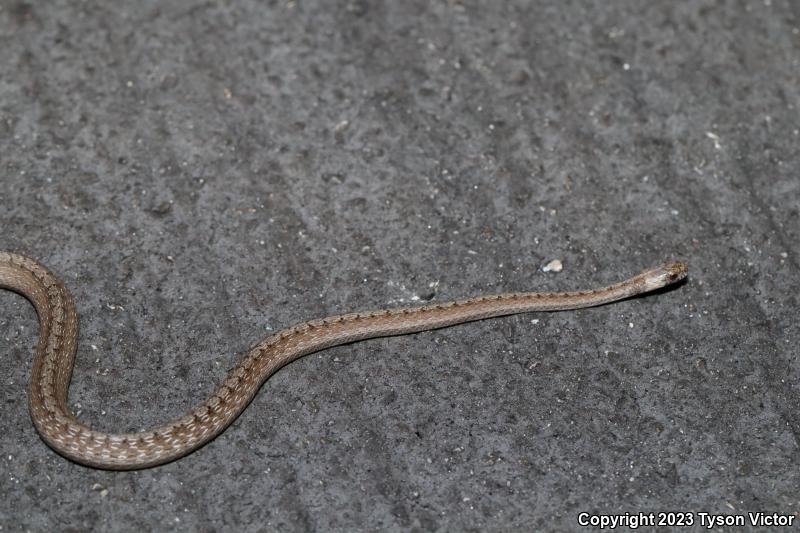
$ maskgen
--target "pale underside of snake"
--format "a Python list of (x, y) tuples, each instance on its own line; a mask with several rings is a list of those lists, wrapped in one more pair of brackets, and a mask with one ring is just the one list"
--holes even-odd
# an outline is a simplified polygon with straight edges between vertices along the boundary
[(78, 319), (72, 296), (60, 279), (34, 260), (20, 255), (0, 251), (0, 287), (20, 293), (33, 303), (39, 318), (40, 328), (28, 392), (28, 401), (31, 418), (42, 439), (58, 453), (78, 463), (97, 468), (123, 470), (144, 468), (159, 465), (187, 455), (219, 435), (246, 407), (266, 380), (282, 366), (302, 356), (334, 346), (371, 338), (399, 335), (435, 329), (488, 318), (533, 311), (559, 311), (598, 306), (665, 287), (685, 278), (689, 270), (685, 262), (673, 262), (645, 271), (620, 283), (597, 289), (576, 292), (499, 294), (418, 307), (391, 309), (334, 316), (302, 323), (270, 335), (248, 351), (207, 400), (199, 404), (182, 417), (161, 426), (136, 433), (107, 433), (94, 430), (78, 420), (66, 402), (75, 357), (78, 335)]

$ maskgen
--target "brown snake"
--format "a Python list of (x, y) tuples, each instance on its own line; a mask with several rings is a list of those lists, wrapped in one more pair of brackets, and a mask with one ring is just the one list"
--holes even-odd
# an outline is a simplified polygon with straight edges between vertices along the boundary
[(166, 463), (188, 454), (219, 435), (247, 406), (263, 383), (282, 366), (302, 356), (334, 346), (371, 338), (419, 332), (487, 318), (532, 311), (559, 311), (596, 306), (627, 298), (667, 286), (686, 277), (688, 272), (687, 263), (675, 262), (648, 270), (622, 282), (602, 288), (578, 292), (500, 294), (419, 307), (383, 310), (334, 316), (306, 322), (270, 335), (248, 351), (209, 398), (195, 407), (186, 415), (162, 426), (136, 433), (112, 434), (93, 430), (78, 420), (67, 404), (67, 394), (74, 362), (78, 333), (78, 320), (72, 296), (64, 284), (44, 267), (30, 258), (0, 251), (0, 287), (18, 292), (32, 302), (39, 317), (40, 331), (31, 373), (28, 395), (31, 418), (42, 439), (58, 453), (78, 463), (97, 468), (123, 470), (144, 468)]

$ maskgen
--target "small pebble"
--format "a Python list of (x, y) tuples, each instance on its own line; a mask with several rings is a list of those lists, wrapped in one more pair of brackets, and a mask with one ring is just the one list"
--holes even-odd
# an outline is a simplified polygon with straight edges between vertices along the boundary
[(559, 259), (554, 259), (542, 267), (542, 271), (547, 272), (558, 272), (562, 271), (563, 267), (562, 263)]

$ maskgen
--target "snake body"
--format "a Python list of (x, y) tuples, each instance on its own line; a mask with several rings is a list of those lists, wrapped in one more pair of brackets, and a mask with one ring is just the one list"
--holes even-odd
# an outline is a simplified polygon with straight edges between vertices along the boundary
[(263, 383), (282, 366), (302, 356), (334, 346), (371, 338), (419, 332), (487, 318), (533, 311), (559, 311), (596, 306), (627, 298), (666, 286), (687, 277), (688, 268), (685, 263), (675, 262), (647, 270), (622, 282), (602, 288), (577, 292), (499, 294), (424, 306), (339, 315), (305, 322), (272, 334), (250, 349), (209, 397), (178, 419), (157, 427), (136, 433), (110, 433), (95, 431), (77, 419), (66, 402), (76, 350), (78, 334), (78, 319), (73, 298), (63, 282), (38, 262), (20, 255), (0, 251), (0, 287), (20, 293), (33, 303), (39, 318), (40, 328), (28, 392), (30, 416), (41, 438), (58, 453), (71, 460), (95, 468), (125, 470), (145, 468), (165, 463), (189, 454), (221, 433), (247, 406)]

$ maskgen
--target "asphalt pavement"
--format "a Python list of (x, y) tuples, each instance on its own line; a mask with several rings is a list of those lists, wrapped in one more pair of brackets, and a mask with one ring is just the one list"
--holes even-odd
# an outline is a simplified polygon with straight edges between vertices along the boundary
[[(0, 2), (0, 248), (32, 256), (62, 276), (76, 298), (82, 330), (69, 404), (96, 428), (127, 432), (179, 416), (212, 390), (243, 352), (266, 335), (300, 321), (341, 312), (428, 303), (493, 292), (573, 290), (611, 283), (666, 260), (687, 260), (689, 281), (672, 290), (590, 310), (521, 315), (329, 349), (294, 362), (269, 379), (247, 411), (217, 440), (178, 462), (139, 472), (103, 472), (79, 466), (56, 455), (37, 437), (24, 399), (38, 327), (33, 307), (18, 294), (0, 292), (0, 364), (3, 431), (0, 435), (0, 531), (599, 531), (600, 520), (662, 519), (658, 512), (677, 512), (659, 530), (700, 531), (711, 515), (740, 516), (760, 512), (796, 517), (800, 509), (800, 381), (798, 297), (800, 281), (800, 3), (791, 0), (552, 2), (403, 1)], [(749, 525), (714, 528), (714, 532), (768, 530)]]

